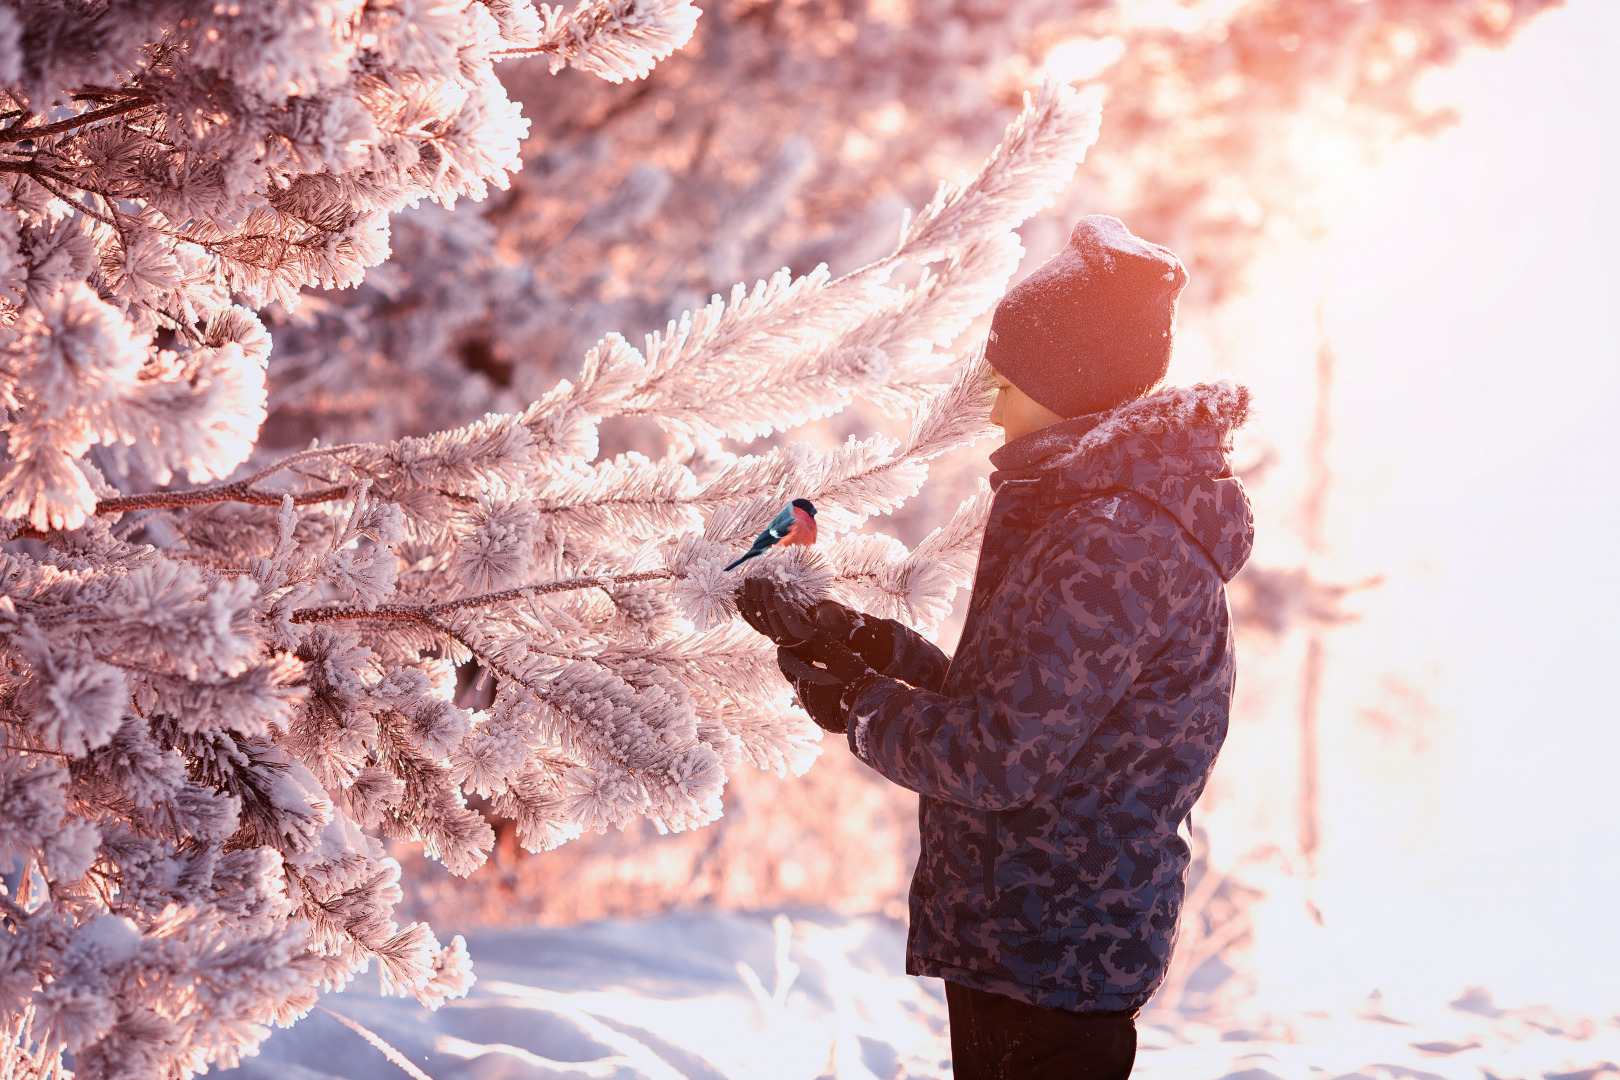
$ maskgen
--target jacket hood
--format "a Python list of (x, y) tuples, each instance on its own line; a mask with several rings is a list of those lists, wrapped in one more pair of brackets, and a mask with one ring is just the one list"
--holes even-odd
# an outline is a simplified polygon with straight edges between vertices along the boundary
[(1250, 399), (1248, 388), (1227, 380), (1181, 387), (1167, 387), (1111, 411), (1070, 419), (1010, 442), (991, 455), (993, 488), (1013, 479), (1044, 479), (1052, 485), (1053, 494), (1068, 503), (1088, 492), (1124, 488), (1138, 493), (1167, 510), (1211, 559), (1224, 580), (1230, 581), (1247, 561), (1253, 542), (1253, 511), (1241, 481), (1232, 474), (1228, 456), (1232, 432), (1246, 421)]

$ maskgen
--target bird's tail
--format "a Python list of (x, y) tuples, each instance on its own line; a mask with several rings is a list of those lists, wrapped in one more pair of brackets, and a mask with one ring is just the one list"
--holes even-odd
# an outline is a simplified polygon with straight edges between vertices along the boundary
[(739, 558), (724, 568), (723, 572), (731, 570), (747, 561), (759, 553), (751, 549)]

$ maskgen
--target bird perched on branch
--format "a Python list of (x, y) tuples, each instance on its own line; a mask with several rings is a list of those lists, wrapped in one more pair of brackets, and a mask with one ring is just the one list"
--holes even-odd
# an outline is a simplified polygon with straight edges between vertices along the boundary
[(747, 552), (724, 569), (728, 571), (757, 556), (773, 546), (812, 545), (816, 539), (816, 509), (808, 499), (795, 499), (775, 516), (765, 530), (761, 532)]

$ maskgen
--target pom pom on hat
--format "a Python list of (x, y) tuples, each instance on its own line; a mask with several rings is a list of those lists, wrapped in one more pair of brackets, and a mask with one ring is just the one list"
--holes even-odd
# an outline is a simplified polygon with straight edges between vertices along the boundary
[(1094, 214), (1078, 221), (1065, 248), (1008, 292), (994, 313), (987, 353), (988, 362), (1016, 387), (1050, 410), (1069, 418), (1110, 409), (1139, 398), (1165, 378), (1172, 350), (1177, 300), (1188, 278), (1175, 253), (1134, 236), (1117, 218)]

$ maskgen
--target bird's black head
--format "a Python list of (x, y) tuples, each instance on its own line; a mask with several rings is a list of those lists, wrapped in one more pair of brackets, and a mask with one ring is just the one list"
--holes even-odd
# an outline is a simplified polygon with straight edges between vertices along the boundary
[(804, 511), (813, 517), (817, 514), (816, 507), (807, 499), (800, 498), (792, 500), (791, 505)]

